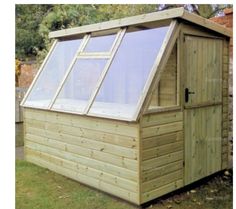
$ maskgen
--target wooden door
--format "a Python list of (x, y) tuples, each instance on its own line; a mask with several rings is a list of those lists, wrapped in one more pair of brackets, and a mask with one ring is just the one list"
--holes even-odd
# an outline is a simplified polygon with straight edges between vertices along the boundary
[(184, 65), (185, 70), (184, 93), (184, 115), (185, 149), (185, 184), (188, 184), (216, 172), (220, 170), (221, 166), (221, 143), (222, 97), (222, 40), (218, 39), (200, 37), (196, 36), (185, 35), (184, 48)]

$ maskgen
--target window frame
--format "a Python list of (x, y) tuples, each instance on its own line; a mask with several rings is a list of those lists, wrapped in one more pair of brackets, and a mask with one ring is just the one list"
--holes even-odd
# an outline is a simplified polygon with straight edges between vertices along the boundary
[[(147, 114), (163, 112), (169, 111), (180, 110), (181, 108), (181, 98), (180, 87), (181, 89), (180, 82), (181, 84), (180, 77), (180, 55), (181, 51), (180, 50), (181, 41), (178, 33), (180, 32), (177, 30), (175, 30), (176, 36), (176, 38), (173, 38), (172, 42), (173, 46), (172, 46), (170, 51), (172, 51), (175, 44), (178, 45), (175, 47), (177, 47), (176, 51), (177, 55), (176, 60), (177, 58), (176, 69), (177, 74), (176, 81), (176, 88), (177, 86), (176, 93), (176, 105), (168, 106), (161, 106), (157, 108), (149, 109), (148, 108), (151, 101), (152, 93), (149, 95), (148, 102), (147, 100), (145, 105), (144, 103), (144, 108), (143, 115), (147, 115)], [(154, 85), (157, 89), (159, 86), (159, 85), (162, 74), (165, 71), (163, 71), (159, 73), (159, 77), (158, 82)], [(169, 55), (168, 58), (167, 57), (166, 62), (169, 58)], [(163, 67), (164, 69), (165, 64), (167, 63), (165, 63)], [(173, 20), (172, 22), (174, 22)]]
[[(32, 90), (36, 83), (36, 82), (38, 79), (44, 68), (44, 67), (48, 61), (54, 49), (58, 42), (58, 39), (56, 39), (53, 43), (48, 53), (40, 67), (38, 71), (31, 84), (31, 85), (26, 93), (26, 94), (20, 105), (26, 107), (28, 107), (37, 108), (33, 106), (27, 105), (25, 103)], [(39, 107), (39, 108), (37, 107), (39, 109), (49, 109), (45, 107)]]
[[(177, 72), (176, 81), (176, 103), (175, 105), (167, 106), (159, 106), (158, 108), (148, 109), (148, 108), (150, 104), (151, 100), (149, 102), (145, 109), (144, 114), (146, 114), (162, 112), (168, 111), (181, 109), (180, 98), (181, 94), (180, 96), (180, 38), (178, 38), (175, 43), (176, 43), (176, 61), (177, 59), (176, 68), (176, 74)], [(160, 75), (160, 79), (157, 84), (156, 87), (159, 95), (159, 84), (161, 79), (162, 73)], [(173, 51), (173, 48), (172, 49)]]
[[(168, 24), (166, 23), (169, 27), (157, 56), (153, 64), (143, 89), (141, 93), (136, 106), (135, 113), (133, 117), (111, 116), (101, 114), (93, 113), (88, 113), (100, 89), (111, 64), (120, 45), (128, 27), (118, 28), (113, 29), (104, 31), (100, 31), (87, 34), (84, 34), (79, 48), (72, 61), (57, 89), (57, 90), (48, 108), (36, 107), (28, 106), (24, 104), (28, 97), (37, 80), (49, 58), (56, 44), (60, 39), (56, 39), (53, 44), (43, 63), (40, 68), (24, 98), (21, 104), (22, 106), (31, 108), (48, 110), (52, 111), (69, 113), (73, 114), (82, 115), (92, 116), (110, 119), (132, 122), (137, 121), (140, 115), (148, 113), (147, 109), (145, 111), (146, 98), (151, 89), (151, 86), (156, 75), (160, 74), (159, 66), (162, 60), (169, 42), (173, 42), (172, 37), (175, 32), (177, 28), (178, 24), (177, 20), (171, 20)], [(108, 60), (97, 83), (95, 88), (92, 93), (85, 110), (81, 113), (73, 111), (57, 109), (53, 108), (53, 106), (71, 71), (77, 59), (104, 59), (108, 59)], [(103, 36), (108, 35), (115, 32), (117, 33), (116, 37), (111, 48), (109, 52), (83, 52), (86, 46), (92, 35), (97, 35)], [(156, 26), (153, 28), (160, 27), (162, 26)], [(163, 24), (163, 21), (158, 22)]]
[(83, 50), (88, 40), (88, 35), (85, 35), (83, 38), (83, 39), (73, 59), (71, 63), (66, 71), (66, 72), (55, 93), (48, 108), (50, 110), (52, 110), (52, 108), (60, 92), (66, 81), (69, 76), (70, 72), (72, 71), (73, 67), (77, 60), (78, 53)]
[[(122, 29), (121, 28), (117, 28), (113, 30), (109, 30), (102, 33), (101, 32), (99, 33), (94, 32), (89, 34), (88, 40), (86, 44), (85, 45), (84, 49), (78, 54), (78, 57), (82, 59), (94, 59), (92, 58), (100, 59), (98, 58), (109, 59), (112, 55), (113, 50), (114, 52), (114, 48), (116, 44), (118, 39), (119, 39), (119, 34)], [(84, 51), (89, 43), (90, 39), (97, 36), (97, 37), (102, 36), (110, 35), (112, 34), (116, 35), (116, 36), (111, 46), (110, 50), (106, 52), (107, 51), (90, 52)]]
[[(173, 107), (169, 107), (157, 108), (152, 110), (148, 110), (148, 106), (150, 102), (151, 99), (153, 86), (157, 86), (159, 82), (162, 73), (162, 69), (163, 69), (169, 57), (170, 56), (166, 57), (165, 53), (166, 54), (169, 49), (171, 54), (171, 52), (175, 43), (178, 38), (180, 29), (179, 24), (177, 20), (172, 20), (169, 27), (170, 27), (167, 33), (160, 50), (158, 55), (153, 65), (153, 67), (142, 93), (142, 96), (139, 101), (139, 104), (136, 110), (136, 114), (134, 115), (133, 120), (137, 121), (141, 114), (142, 115), (143, 115), (151, 113), (161, 112), (169, 110), (173, 108), (174, 109), (180, 109), (181, 107), (179, 102), (180, 93), (177, 97), (177, 103), (179, 105), (174, 105)], [(177, 45), (177, 86), (181, 85), (180, 84), (180, 76), (178, 76), (179, 72), (178, 73), (179, 67), (179, 56), (178, 58), (179, 51), (178, 42)], [(179, 92), (179, 89), (176, 90)], [(170, 50), (170, 46), (171, 46), (171, 50)]]
[[(83, 52), (91, 37), (91, 34), (85, 35), (80, 47), (80, 48), (76, 54), (64, 77), (57, 90), (49, 107), (50, 110), (53, 110), (63, 112), (70, 112), (69, 110), (65, 111), (66, 110), (61, 110), (54, 108), (53, 107), (54, 104), (60, 93), (70, 74), (76, 61), (80, 59), (107, 59), (107, 63), (106, 63), (98, 80), (93, 91), (92, 92), (87, 104), (86, 107), (83, 112), (79, 112), (71, 111), (71, 113), (75, 113), (81, 115), (86, 115), (88, 112), (96, 96), (105, 77), (107, 73), (112, 62), (116, 52), (118, 49), (121, 42), (126, 31), (126, 28), (121, 29), (116, 29), (117, 32), (116, 37), (111, 48), (112, 52), (108, 55), (107, 53), (104, 57), (104, 53), (102, 52), (95, 53), (91, 52), (86, 52), (86, 56)], [(107, 34), (102, 34), (105, 35)]]
[[(137, 102), (135, 106), (134, 115), (131, 117), (127, 117), (115, 115), (110, 115), (98, 113), (93, 113), (89, 112), (90, 108), (88, 111), (86, 115), (91, 116), (105, 118), (120, 120), (129, 121), (127, 122), (137, 121), (141, 106), (144, 103), (142, 103), (146, 96), (145, 96), (149, 91), (150, 86), (149, 85), (152, 81), (155, 74), (157, 70), (156, 64), (159, 64), (160, 60), (161, 61), (163, 54), (164, 49), (165, 51), (166, 45), (169, 41), (173, 32), (176, 28), (175, 27), (177, 23), (176, 21), (165, 22), (161, 21), (162, 22), (158, 22), (158, 24), (153, 27), (152, 26), (144, 29), (160, 28), (161, 27), (167, 26), (169, 27), (167, 31), (163, 41), (161, 45), (160, 49), (153, 63), (149, 74), (146, 81), (143, 89), (141, 92)], [(141, 30), (143, 30), (138, 28), (137, 31)], [(91, 108), (92, 106), (93, 102), (92, 104), (91, 102)], [(97, 96), (95, 96), (94, 101), (96, 97)], [(100, 87), (98, 90), (99, 91)]]

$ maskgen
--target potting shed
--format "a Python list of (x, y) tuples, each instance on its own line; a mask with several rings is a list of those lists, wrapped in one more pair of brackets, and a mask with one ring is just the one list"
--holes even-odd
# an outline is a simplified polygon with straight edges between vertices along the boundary
[(25, 140), (25, 156), (26, 160), (133, 203), (140, 205), (226, 168), (228, 161), (228, 95), (229, 39), (232, 34), (228, 29), (201, 17), (187, 12), (182, 8), (168, 10), (52, 32), (48, 35), (55, 41), (26, 95), (22, 103), (24, 108)]

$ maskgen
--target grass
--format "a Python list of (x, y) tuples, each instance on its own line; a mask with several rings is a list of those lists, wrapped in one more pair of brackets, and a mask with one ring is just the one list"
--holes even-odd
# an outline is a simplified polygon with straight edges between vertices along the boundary
[[(60, 175), (22, 160), (16, 160), (16, 209), (135, 209), (139, 208), (126, 202), (103, 193), (85, 186), (75, 181), (69, 179)], [(203, 183), (199, 186), (195, 185), (189, 188), (177, 193), (173, 193), (161, 198), (144, 208), (163, 209), (173, 208), (180, 209), (188, 209), (192, 208), (197, 209), (228, 209), (232, 208), (232, 178), (231, 174), (227, 175), (220, 174)]]

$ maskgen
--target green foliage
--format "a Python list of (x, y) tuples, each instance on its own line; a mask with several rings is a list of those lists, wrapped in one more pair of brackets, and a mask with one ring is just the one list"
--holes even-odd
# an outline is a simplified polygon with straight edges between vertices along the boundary
[(103, 21), (107, 21), (112, 19), (116, 19), (124, 17), (146, 13), (153, 12), (157, 10), (157, 5), (118, 5), (120, 4), (114, 5), (94, 5), (90, 4), (88, 5), (55, 5), (49, 13), (45, 16), (40, 25), (39, 29), (39, 33), (43, 38), (45, 45), (45, 49), (38, 53), (40, 61), (45, 56), (50, 47), (51, 43), (48, 37), (48, 32), (68, 28), (84, 25), (95, 23)]
[(20, 4), (22, 5), (16, 5), (15, 9), (16, 11), (16, 15), (15, 19), (16, 25), (16, 58), (23, 60), (27, 58), (27, 57), (31, 57), (37, 55), (37, 50), (41, 50), (45, 47), (43, 39), (38, 32), (38, 28), (40, 23), (41, 23), (45, 13), (50, 9), (51, 5), (26, 5)]
[(157, 11), (158, 5), (142, 4), (123, 4), (121, 5), (99, 5), (98, 8), (98, 14), (100, 18), (101, 21), (104, 21), (113, 19), (117, 19), (130, 16), (136, 15), (153, 12)]
[(52, 43), (49, 39), (48, 36), (49, 32), (52, 31), (79, 26), (86, 24), (90, 24), (99, 21), (99, 20), (96, 16), (96, 7), (92, 5), (70, 5), (66, 4), (68, 5), (54, 5), (52, 9), (46, 14), (39, 26), (39, 33), (42, 38), (45, 45), (44, 49), (38, 52), (38, 58), (40, 62), (43, 58), (44, 58)]
[(90, 24), (113, 19), (153, 12), (166, 9), (174, 8), (182, 6), (187, 10), (207, 18), (214, 16), (222, 11), (225, 7), (232, 7), (232, 5), (224, 4), (220, 5), (214, 4), (203, 5), (189, 4), (120, 4), (80, 4), (52, 5), (16, 5), (16, 58), (21, 59), (37, 55), (38, 59), (42, 60), (45, 56), (51, 45), (52, 44), (48, 37), (48, 33), (52, 31)]
[(194, 6), (195, 8), (196, 13), (201, 16), (208, 19), (217, 15), (221, 13), (219, 12), (222, 12), (225, 8), (232, 7), (232, 5), (224, 4), (199, 4)]

